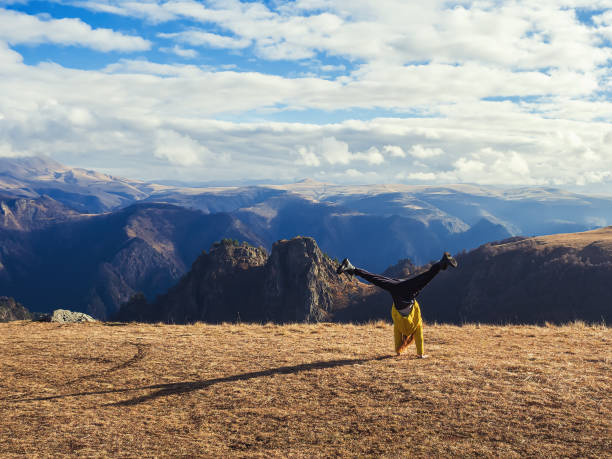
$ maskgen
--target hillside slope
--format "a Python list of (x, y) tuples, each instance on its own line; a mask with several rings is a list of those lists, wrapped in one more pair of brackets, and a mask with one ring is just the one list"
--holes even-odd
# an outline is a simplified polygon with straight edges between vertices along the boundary
[(578, 324), (563, 327), (505, 326), (425, 326), (425, 346), (430, 359), (414, 359), (414, 347), (405, 357), (392, 357), (392, 328), (386, 322), (360, 326), (325, 324), (297, 325), (141, 325), (111, 326), (100, 324), (67, 325), (20, 322), (0, 325), (0, 418), (0, 450), (5, 457), (356, 457), (608, 457), (612, 447), (612, 399), (612, 329)]
[(430, 320), (460, 323), (465, 321), (527, 323), (542, 323), (546, 321), (561, 323), (577, 319), (595, 322), (612, 323), (612, 226), (587, 232), (517, 239), (487, 244), (457, 257), (461, 267), (451, 275), (438, 277), (421, 295), (424, 315)]
[(37, 230), (73, 219), (79, 215), (79, 214), (61, 203), (47, 196), (43, 196), (35, 199), (26, 198), (0, 199), (0, 230), (25, 231)]
[[(538, 234), (589, 229), (612, 221), (612, 198), (596, 197), (543, 188), (503, 189), (454, 184), (442, 187), (398, 185), (345, 186), (309, 181), (283, 185), (187, 188), (143, 183), (65, 166), (46, 158), (0, 158), (0, 294), (12, 296), (35, 311), (46, 311), (63, 306), (106, 319), (136, 292), (143, 291), (149, 301), (176, 283), (200, 253), (218, 239), (235, 238), (270, 250), (277, 240), (294, 238), (297, 234), (314, 237), (323, 251), (338, 260), (348, 256), (358, 266), (380, 273), (400, 259), (410, 258), (417, 265), (439, 257), (442, 250), (456, 252), (516, 234)], [(466, 277), (462, 280), (477, 286), (468, 291), (460, 284), (452, 296), (438, 297), (430, 317), (442, 320), (550, 320), (548, 311), (543, 315), (531, 314), (532, 304), (518, 311), (506, 311), (501, 307), (481, 307), (488, 297), (480, 290), (486, 284), (496, 291), (507, 286), (495, 284), (499, 276), (483, 282)], [(578, 306), (575, 297), (580, 288), (574, 288), (561, 299), (560, 312), (551, 320), (564, 320), (576, 317), (591, 320), (609, 320), (609, 310)], [(334, 315), (334, 320), (364, 320), (388, 315), (388, 300), (369, 302)], [(596, 301), (608, 291), (596, 285), (607, 281), (599, 266), (585, 282), (594, 289), (586, 301)], [(557, 274), (549, 274), (549, 279), (539, 283), (554, 291)], [(523, 304), (525, 292), (516, 292), (511, 302)], [(235, 309), (220, 317), (236, 320), (239, 311)], [(568, 304), (577, 314), (566, 314)], [(506, 302), (510, 295), (494, 300)], [(565, 267), (579, 265), (570, 260)], [(520, 275), (512, 281), (522, 283)], [(558, 267), (559, 259), (550, 262)], [(525, 265), (523, 271), (533, 269)]]

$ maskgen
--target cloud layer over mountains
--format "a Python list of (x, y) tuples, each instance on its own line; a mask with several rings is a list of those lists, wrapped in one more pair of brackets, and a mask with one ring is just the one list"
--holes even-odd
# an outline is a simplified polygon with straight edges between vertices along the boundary
[(345, 183), (454, 183), (603, 186), (612, 180), (611, 71), (612, 10), (609, 0), (424, 2), (303, 0), (291, 2), (189, 1), (152, 1), (93, 0), (44, 2), (1, 2), (0, 19), (0, 155), (47, 154), (66, 163), (144, 179), (165, 178), (206, 181), (255, 180), (289, 181), (305, 176)]

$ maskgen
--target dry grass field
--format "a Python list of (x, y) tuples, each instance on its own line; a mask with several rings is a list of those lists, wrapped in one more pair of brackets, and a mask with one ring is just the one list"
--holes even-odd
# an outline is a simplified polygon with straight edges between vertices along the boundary
[(392, 356), (392, 326), (383, 322), (366, 325), (193, 325), (187, 326), (86, 324), (64, 325), (49, 323), (14, 322), (0, 325), (0, 456), (5, 457), (345, 457), (449, 457), (453, 456), (538, 457), (610, 457), (612, 453), (612, 329), (578, 323), (561, 327), (509, 326), (425, 326), (427, 360), (415, 359), (413, 346), (406, 357)]

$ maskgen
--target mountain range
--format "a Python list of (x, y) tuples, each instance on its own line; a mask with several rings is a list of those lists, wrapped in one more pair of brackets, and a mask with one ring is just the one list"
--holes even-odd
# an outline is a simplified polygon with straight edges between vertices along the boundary
[[(336, 264), (319, 249), (314, 239), (305, 236), (276, 242), (269, 257), (263, 249), (229, 240), (214, 245), (210, 252), (200, 255), (188, 273), (165, 294), (158, 296), (155, 302), (149, 304), (143, 295), (137, 295), (124, 305), (116, 316), (117, 320), (177, 323), (240, 321), (285, 323), (290, 322), (316, 322), (320, 321), (361, 322), (388, 318), (392, 300), (387, 292), (345, 274), (336, 275)], [(587, 232), (528, 238), (517, 237), (503, 241), (490, 243), (457, 256), (459, 267), (440, 272), (422, 291), (418, 298), (424, 318), (428, 322), (473, 323), (565, 323), (578, 320), (608, 324), (612, 318), (612, 227)], [(429, 266), (416, 267), (406, 260), (386, 270), (385, 275), (403, 278), (416, 274)]]
[(354, 263), (372, 271), (382, 271), (404, 258), (421, 265), (438, 258), (444, 249), (455, 253), (514, 236), (529, 236), (589, 230), (612, 223), (612, 197), (589, 196), (548, 188), (517, 188), (507, 189), (467, 185), (437, 186), (386, 185), (344, 186), (305, 180), (293, 184), (232, 187), (180, 187), (120, 178), (94, 171), (66, 167), (46, 157), (0, 158), (0, 293), (13, 297), (37, 311), (47, 312), (57, 307), (65, 307), (85, 312), (102, 319), (114, 316), (121, 304), (140, 291), (150, 303), (178, 282), (202, 252), (209, 250), (214, 242), (228, 237), (270, 251), (276, 241), (300, 235), (314, 238), (324, 252), (334, 259), (349, 256)]

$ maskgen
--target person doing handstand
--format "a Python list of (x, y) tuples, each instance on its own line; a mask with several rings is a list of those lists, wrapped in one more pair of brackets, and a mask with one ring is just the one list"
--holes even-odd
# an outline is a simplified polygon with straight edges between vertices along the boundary
[(446, 251), (440, 260), (432, 265), (430, 269), (423, 273), (408, 279), (397, 279), (376, 274), (354, 267), (346, 257), (337, 269), (338, 274), (346, 273), (359, 276), (373, 284), (389, 292), (393, 299), (391, 313), (394, 326), (394, 334), (395, 350), (398, 356), (405, 352), (414, 338), (418, 358), (425, 358), (423, 338), (423, 327), (420, 309), (416, 297), (420, 292), (441, 270), (445, 270), (450, 266), (454, 268), (457, 267), (457, 261)]

